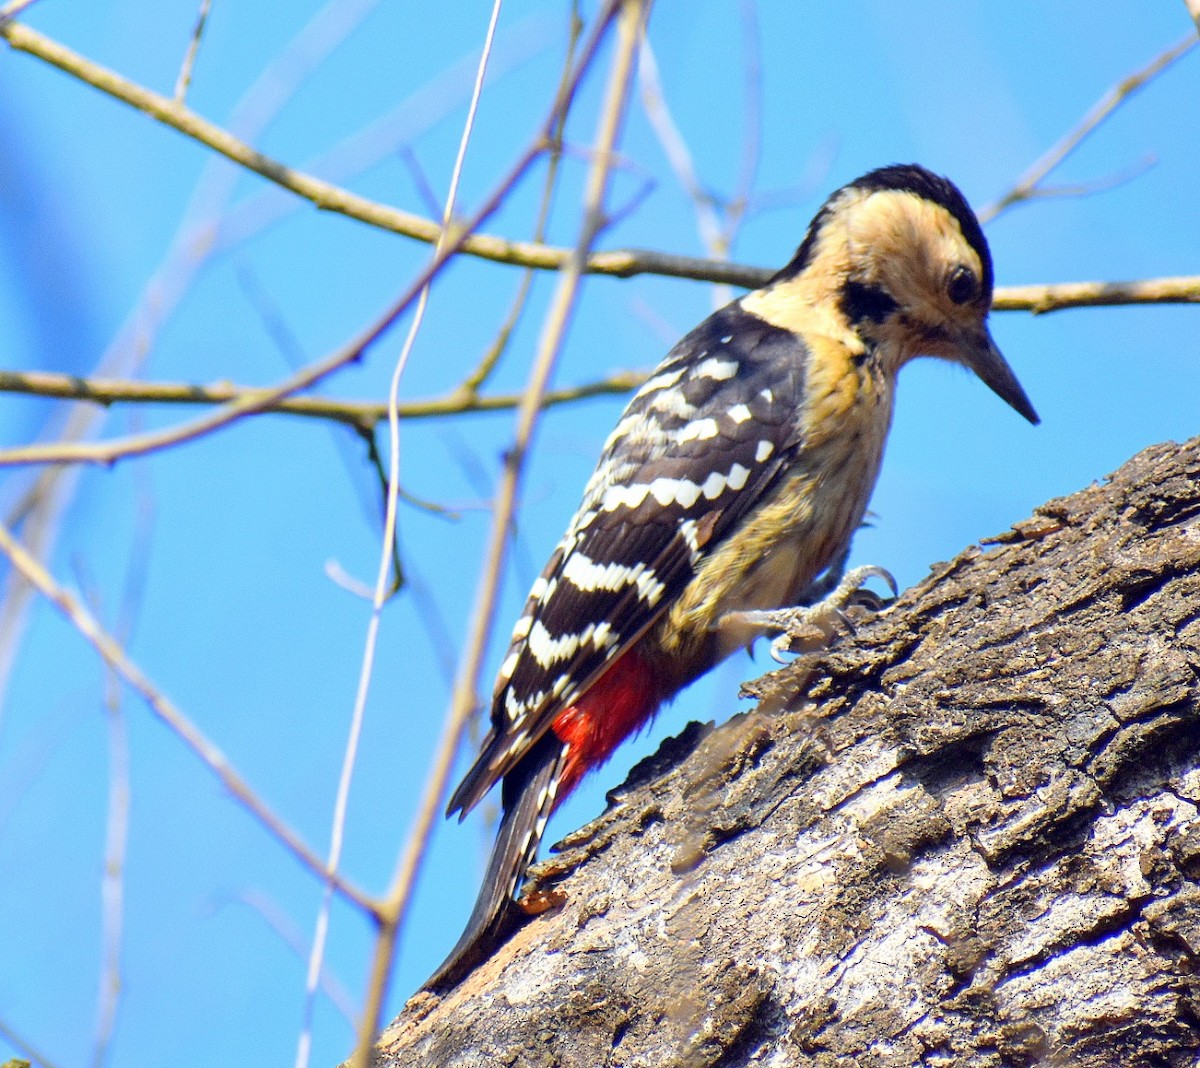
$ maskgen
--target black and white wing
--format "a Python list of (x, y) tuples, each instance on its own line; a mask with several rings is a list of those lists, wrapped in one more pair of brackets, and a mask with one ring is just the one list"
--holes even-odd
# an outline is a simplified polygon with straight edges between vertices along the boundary
[(702, 562), (753, 505), (771, 491), (798, 446), (796, 425), (804, 388), (805, 350), (797, 336), (768, 324), (734, 303), (719, 311), (682, 339), (634, 396), (608, 440), (572, 523), (531, 591), (500, 670), (493, 699), (492, 728), (480, 756), (451, 800), (450, 811), (468, 811), (537, 741), (562, 709), (581, 696), (611, 662), (652, 625), (687, 585)]

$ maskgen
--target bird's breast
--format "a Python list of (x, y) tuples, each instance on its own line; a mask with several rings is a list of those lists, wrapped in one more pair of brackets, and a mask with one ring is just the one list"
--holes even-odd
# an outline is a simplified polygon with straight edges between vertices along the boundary
[[(891, 418), (892, 398), (888, 383), (846, 361), (839, 373), (809, 381), (808, 401), (797, 415), (797, 437), (801, 444), (770, 492), (750, 511), (740, 525), (706, 558), (660, 628), (660, 633), (680, 649), (711, 639), (722, 617), (731, 612), (778, 608), (796, 604), (813, 581), (835, 560), (861, 523), (878, 475)], [(726, 633), (714, 647), (713, 657), (718, 660), (749, 639), (745, 635)]]

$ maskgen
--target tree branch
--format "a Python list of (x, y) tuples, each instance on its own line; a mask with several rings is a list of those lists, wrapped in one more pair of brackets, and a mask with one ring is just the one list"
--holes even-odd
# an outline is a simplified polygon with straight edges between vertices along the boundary
[[(442, 229), (433, 220), (375, 202), (289, 167), (261, 153), (175, 101), (144, 88), (83, 57), (19, 22), (0, 23), (0, 34), (13, 48), (34, 56), (129, 105), (314, 204), (318, 208), (350, 217), (377, 227), (435, 245)], [(591, 252), (584, 265), (584, 272), (625, 278), (648, 274), (757, 288), (775, 273), (773, 269), (637, 249)], [(513, 241), (494, 235), (472, 233), (459, 239), (457, 251), (497, 262), (546, 270), (560, 270), (569, 262), (574, 250), (533, 242)], [(1144, 283), (1117, 283), (1109, 299), (1091, 299), (1086, 304), (1171, 303), (1200, 301), (1200, 277), (1148, 281), (1159, 288), (1159, 295), (1150, 300), (1139, 299), (1131, 287)], [(1038, 304), (1023, 294), (1028, 287), (998, 288), (995, 307), (1001, 310), (1045, 311), (1081, 305), (1073, 303), (1056, 304), (1058, 286), (1038, 287)], [(1175, 288), (1164, 283), (1184, 283)]]
[[(986, 223), (1014, 204), (1050, 194), (1039, 187), (1041, 182), (1071, 154), (1114, 112), (1148, 83), (1189, 52), (1200, 40), (1196, 34), (1190, 34), (1155, 57), (1147, 66), (1125, 78), (1102, 96), (1083, 118), (1078, 125), (1030, 167), (1018, 180), (1011, 189), (994, 203), (983, 208), (979, 213), (980, 220)], [(1101, 182), (1100, 188), (1112, 186), (1113, 182)]]
[(1082, 307), (1108, 307), (1151, 304), (1200, 303), (1200, 276), (1178, 276), (1123, 282), (1090, 281), (1040, 285), (1001, 287), (996, 290), (993, 305), (995, 311), (1028, 311), (1036, 314)]
[(242, 807), (309, 870), (336, 886), (339, 892), (369, 915), (376, 915), (379, 907), (366, 894), (335, 872), (329, 871), (320, 857), (278, 816), (268, 807), (230, 763), (222, 751), (207, 738), (185, 714), (166, 697), (128, 656), (117, 640), (103, 628), (77, 597), (60, 585), (41, 564), (20, 543), (4, 525), (0, 524), (0, 551), (18, 572), (63, 615), (95, 650), (110, 670), (143, 699), (154, 713), (217, 778)]
[[(22, 372), (0, 371), (0, 391), (53, 398), (91, 401), (103, 405), (122, 403), (188, 405), (224, 404), (249, 398), (263, 390), (226, 382), (199, 385), (190, 383), (91, 378), (48, 372)], [(387, 403), (372, 401), (347, 401), (322, 397), (285, 398), (265, 405), (259, 411), (330, 420), (369, 431), (387, 418)], [(522, 393), (483, 395), (456, 390), (443, 396), (399, 402), (398, 410), (401, 420), (410, 420), (516, 409), (521, 404)], [(626, 371), (589, 383), (548, 391), (542, 401), (545, 408), (593, 397), (627, 393), (646, 379), (646, 373)]]

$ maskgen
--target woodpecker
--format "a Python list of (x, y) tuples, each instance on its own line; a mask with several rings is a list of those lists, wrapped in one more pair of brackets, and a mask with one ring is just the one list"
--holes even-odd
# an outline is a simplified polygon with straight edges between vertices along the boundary
[(876, 481), (892, 416), (897, 373), (910, 359), (927, 354), (966, 366), (1020, 415), (1036, 425), (1039, 416), (986, 328), (993, 290), (993, 265), (984, 234), (965, 198), (951, 182), (917, 165), (894, 165), (872, 171), (834, 192), (817, 213), (793, 258), (763, 286), (716, 312), (678, 342), (631, 400), (609, 436), (573, 519), (527, 599), (496, 681), (489, 734), (447, 809), (463, 817), (500, 781), (502, 817), (480, 894), (462, 937), (425, 988), (449, 989), (502, 943), (523, 913), (515, 898), (553, 810), (581, 780), (686, 685), (759, 636), (776, 633), (776, 651), (815, 625), (822, 632), (878, 567), (840, 572)]

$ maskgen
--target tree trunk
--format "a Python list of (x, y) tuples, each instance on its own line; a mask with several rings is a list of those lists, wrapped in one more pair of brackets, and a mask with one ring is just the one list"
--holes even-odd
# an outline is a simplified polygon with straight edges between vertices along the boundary
[(825, 653), (805, 658), (746, 687), (760, 705), (717, 729), (693, 724), (635, 770), (606, 813), (572, 836), (538, 870), (542, 884), (564, 894), (564, 906), (530, 921), (489, 961), (443, 998), (419, 993), (384, 1035), (379, 1050), (383, 1065), (658, 1066), (818, 1065), (859, 1066), (961, 1065), (1194, 1066), (1200, 1046), (1200, 699), (1200, 443), (1151, 447), (1104, 484), (1051, 503), (985, 547), (971, 547)]

